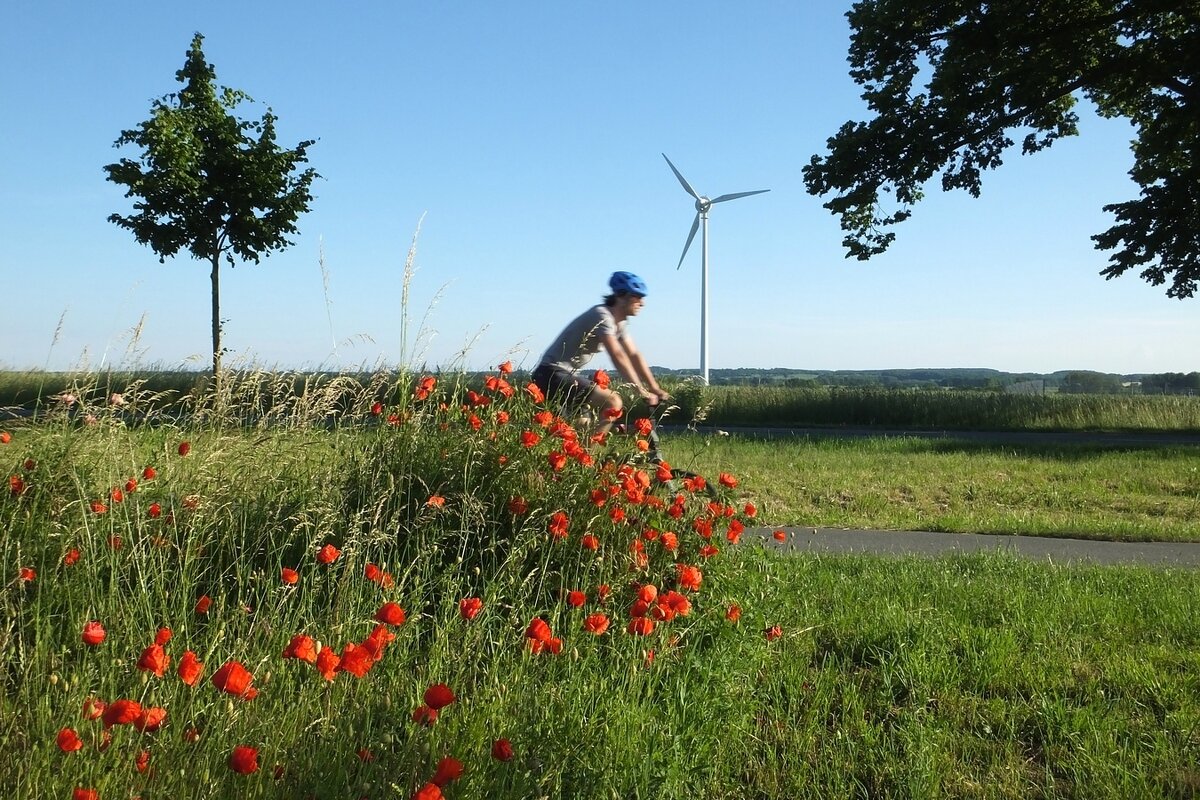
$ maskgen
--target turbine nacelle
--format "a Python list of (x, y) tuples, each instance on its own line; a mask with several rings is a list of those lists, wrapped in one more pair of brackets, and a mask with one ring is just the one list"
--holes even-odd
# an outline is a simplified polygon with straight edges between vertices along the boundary
[(677, 269), (681, 268), (683, 261), (700, 226), (701, 219), (705, 219), (705, 226), (707, 226), (707, 214), (714, 204), (766, 192), (770, 190), (759, 190), (727, 194), (711, 199), (696, 192), (664, 153), (663, 156), (685, 191), (695, 199), (696, 213), (678, 264)]

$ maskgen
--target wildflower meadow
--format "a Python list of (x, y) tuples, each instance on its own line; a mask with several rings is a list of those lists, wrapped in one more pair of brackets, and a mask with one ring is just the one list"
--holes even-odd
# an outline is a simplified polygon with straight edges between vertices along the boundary
[[(938, 559), (774, 555), (750, 543), (771, 538), (753, 501), (762, 491), (724, 465), (728, 451), (714, 444), (699, 456), (669, 439), (664, 456), (708, 476), (685, 475), (648, 459), (650, 422), (631, 414), (625, 432), (597, 438), (558, 414), (503, 365), (483, 377), (403, 374), (299, 386), (286, 378), (227, 383), (224, 397), (167, 397), (144, 386), (72, 385), (48, 399), (36, 418), (0, 424), (0, 724), (0, 797), (120, 800), (164, 798), (926, 798), (1194, 798), (1200, 785), (1200, 627), (1197, 571), (1029, 563), (1001, 553)], [(862, 485), (897, 457), (846, 464), (836, 479)], [(813, 476), (833, 467), (818, 461), (803, 466)]]
[[(672, 669), (743, 633), (738, 602), (722, 584), (722, 549), (736, 541), (755, 508), (738, 501), (735, 477), (672, 479), (669, 465), (646, 461), (648, 421), (634, 421), (629, 435), (588, 436), (545, 407), (535, 386), (513, 386), (506, 363), (479, 386), (443, 385), (431, 375), (375, 385), (332, 425), (231, 426), (218, 416), (196, 414), (187, 424), (137, 425), (128, 416), (147, 400), (133, 391), (86, 403), (83, 392), (60, 398), (61, 414), (3, 434), (0, 456), (9, 481), (0, 504), (5, 571), (0, 638), (5, 684), (3, 784), (28, 797), (400, 797), (570, 795), (610, 767), (599, 753), (631, 741), (647, 742), (637, 761), (662, 759), (651, 739), (655, 695), (672, 692)], [(563, 706), (588, 706), (589, 742), (563, 729)], [(606, 724), (610, 703), (642, 697), (641, 711)], [(571, 685), (587, 685), (588, 697), (573, 696)]]

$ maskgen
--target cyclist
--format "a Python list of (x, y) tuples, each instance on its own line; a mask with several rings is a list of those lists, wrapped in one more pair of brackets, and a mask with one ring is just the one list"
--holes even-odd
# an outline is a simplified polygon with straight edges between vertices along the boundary
[(587, 310), (568, 324), (546, 351), (532, 374), (533, 381), (547, 398), (590, 409), (601, 422), (596, 432), (606, 433), (624, 405), (618, 393), (580, 374), (581, 370), (602, 347), (619, 373), (651, 407), (671, 397), (657, 383), (646, 361), (627, 332), (627, 320), (641, 312), (647, 292), (645, 281), (633, 273), (618, 270), (609, 279), (610, 292), (602, 303)]

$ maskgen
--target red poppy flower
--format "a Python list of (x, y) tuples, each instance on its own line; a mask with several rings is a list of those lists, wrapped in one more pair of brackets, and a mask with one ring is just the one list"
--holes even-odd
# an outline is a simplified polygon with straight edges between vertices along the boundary
[(72, 800), (99, 800), (99, 794), (97, 790), (80, 787), (73, 788)]
[(584, 629), (596, 635), (602, 635), (608, 629), (610, 622), (609, 618), (603, 613), (594, 613), (589, 615), (585, 618), (583, 623)]
[(178, 446), (177, 451), (180, 457), (185, 457), (189, 454), (191, 447), (190, 442), (186, 441), (182, 441)]
[(82, 716), (88, 720), (95, 720), (101, 717), (107, 706), (102, 700), (94, 697), (88, 697), (84, 702), (82, 708)]
[(653, 619), (662, 622), (670, 622), (675, 618), (676, 613), (669, 605), (661, 603), (654, 606), (650, 609), (650, 614)]
[(93, 513), (98, 514), (102, 514), (106, 513), (108, 509), (106, 504), (100, 500), (94, 500), (90, 502), (90, 507)]
[(414, 391), (414, 397), (418, 400), (423, 400), (429, 397), (436, 385), (436, 379), (432, 376), (423, 376)]
[(585, 549), (593, 551), (597, 551), (600, 546), (600, 542), (597, 536), (590, 534), (585, 534), (581, 539), (580, 545)]
[(556, 512), (552, 515), (547, 529), (554, 539), (559, 540), (566, 538), (568, 534), (569, 522), (569, 517), (562, 510)]
[(36, 579), (37, 573), (33, 568), (25, 567), (21, 567), (18, 574), (19, 580), (23, 582), (32, 582)]
[(497, 760), (506, 762), (511, 760), (514, 754), (512, 746), (508, 739), (501, 738), (494, 741), (491, 750), (491, 757)]
[(448, 685), (439, 683), (431, 686), (425, 691), (423, 699), (426, 705), (436, 711), (454, 702), (456, 698)]
[(196, 614), (207, 614), (208, 611), (211, 605), (211, 598), (207, 595), (202, 595), (196, 602), (194, 610)]
[(551, 469), (556, 472), (562, 470), (565, 466), (568, 458), (561, 452), (556, 450), (550, 452), (547, 456), (547, 461)]
[(144, 708), (139, 715), (132, 723), (133, 727), (138, 730), (145, 733), (151, 733), (159, 730), (166, 721), (167, 713), (166, 709), (160, 707)]
[(525, 633), (526, 637), (532, 640), (544, 643), (550, 639), (553, 634), (547, 622), (539, 617), (535, 617), (530, 623)]
[(316, 557), (319, 562), (323, 564), (330, 564), (340, 556), (341, 552), (337, 547), (332, 544), (327, 543), (318, 550)]
[(162, 512), (161, 504), (157, 502), (153, 502), (148, 506), (147, 511), (148, 516), (153, 519), (157, 519), (161, 516)]
[(443, 786), (461, 777), (464, 771), (463, 763), (454, 758), (449, 756), (440, 760), (435, 773), (431, 781), (439, 786)]
[(340, 657), (329, 647), (323, 647), (317, 654), (316, 659), (314, 663), (319, 673), (325, 680), (330, 681), (334, 680), (340, 661)]
[(317, 654), (315, 642), (311, 637), (303, 634), (296, 634), (291, 640), (281, 655), (285, 658), (291, 658), (300, 660), (315, 664), (317, 660)]
[(56, 744), (60, 750), (65, 753), (76, 752), (82, 748), (83, 743), (73, 728), (65, 727), (60, 730), (56, 737)]
[(124, 493), (120, 487), (114, 487), (110, 492), (110, 498), (113, 503), (116, 504), (123, 502), (124, 498)]
[(351, 674), (358, 678), (364, 677), (374, 663), (375, 660), (370, 651), (350, 641), (344, 645), (340, 658), (338, 669)]
[(526, 391), (530, 396), (535, 404), (540, 404), (544, 402), (545, 396), (539, 387), (533, 383), (529, 383), (526, 387)]
[(11, 440), (11, 434), (7, 431), (2, 431), (0, 434), (0, 444), (8, 444)]
[(729, 488), (735, 488), (738, 484), (738, 480), (732, 475), (727, 473), (721, 472), (718, 477), (718, 480), (720, 484)]
[(603, 389), (609, 388), (611, 382), (610, 377), (606, 371), (602, 369), (598, 369), (594, 371), (592, 378), (592, 382), (597, 386)]
[(459, 608), (460, 614), (465, 620), (472, 620), (481, 612), (483, 605), (482, 600), (476, 596), (469, 598), (464, 598), (460, 600)]
[(297, 571), (290, 568), (284, 567), (281, 571), (281, 580), (284, 584), (293, 585), (297, 583), (299, 579), (299, 575)]
[(683, 564), (676, 564), (676, 568), (678, 585), (682, 588), (695, 591), (699, 590), (702, 582), (703, 574), (697, 567)]
[(157, 477), (157, 473), (156, 469), (152, 466), (146, 466), (142, 472), (142, 476), (144, 480), (152, 480)]
[(388, 602), (379, 608), (374, 617), (375, 620), (394, 626), (402, 625), (405, 621), (406, 617), (404, 609), (394, 602)]
[(383, 651), (387, 644), (395, 640), (396, 636), (386, 624), (379, 624), (374, 627), (371, 632), (362, 642), (362, 646), (366, 648), (372, 652), (373, 658), (377, 661), (382, 657)]
[(609, 585), (605, 584), (601, 584), (597, 588), (596, 592), (598, 601), (603, 604), (609, 597), (611, 590)]
[(124, 699), (119, 699), (105, 707), (101, 717), (106, 728), (121, 724), (130, 724), (142, 714), (142, 707), (135, 701)]
[(172, 631), (166, 627), (161, 627), (156, 633), (155, 640), (155, 644), (164, 646), (169, 642), (172, 637)]
[(699, 549), (699, 554), (701, 557), (708, 558), (718, 554), (720, 550), (715, 546), (710, 544), (706, 544)]
[(166, 654), (162, 645), (154, 644), (147, 647), (142, 653), (136, 665), (139, 670), (151, 672), (157, 677), (163, 677), (170, 662), (170, 656)]
[(431, 727), (436, 723), (438, 716), (438, 712), (427, 706), (423, 705), (414, 710), (412, 717), (414, 723), (427, 727)]
[(98, 621), (89, 621), (84, 625), (81, 637), (83, 642), (91, 646), (97, 646), (103, 642), (106, 636), (106, 631), (103, 625)]
[(188, 686), (194, 686), (202, 675), (203, 671), (203, 665), (198, 659), (196, 654), (190, 650), (186, 650), (180, 658), (177, 668), (177, 672), (181, 680)]
[(420, 787), (412, 796), (411, 800), (443, 800), (444, 797), (438, 784), (430, 782)]
[(240, 745), (233, 748), (228, 760), (228, 764), (231, 770), (240, 774), (250, 774), (258, 771), (259, 767), (257, 749), (249, 746)]
[(747, 502), (744, 507), (743, 512), (747, 518), (754, 518), (757, 514), (757, 510), (756, 506), (752, 503)]
[(518, 496), (511, 499), (508, 504), (508, 511), (515, 516), (519, 516), (528, 512), (528, 503), (522, 497)]
[(727, 620), (733, 623), (737, 623), (740, 619), (742, 611), (740, 607), (736, 604), (732, 604), (728, 608), (725, 615)]
[(787, 535), (784, 530), (776, 530), (773, 534), (773, 538), (777, 541), (782, 542), (786, 541)]
[(726, 534), (727, 541), (734, 544), (738, 543), (741, 535), (745, 529), (743, 524), (739, 520), (733, 519), (730, 524)]
[(782, 636), (781, 626), (775, 625), (774, 626), (770, 626), (764, 629), (764, 636), (767, 641), (774, 641)]
[(376, 402), (371, 405), (370, 413), (374, 416), (380, 416), (383, 411), (383, 406), (381, 402)]
[(674, 612), (680, 616), (688, 616), (691, 609), (691, 602), (683, 595), (675, 591), (668, 591), (658, 599), (659, 604), (667, 606)]
[(632, 618), (628, 626), (628, 631), (632, 634), (646, 636), (653, 632), (655, 625), (654, 620), (649, 617), (643, 616)]
[(425, 504), (426, 506), (434, 508), (443, 508), (445, 505), (445, 497), (435, 494), (428, 498)]
[(646, 603), (651, 603), (656, 599), (658, 592), (657, 587), (652, 584), (644, 584), (638, 588), (637, 597)]
[(135, 769), (140, 773), (146, 773), (149, 768), (150, 756), (150, 751), (143, 749), (139, 753), (135, 759)]
[(239, 662), (232, 660), (227, 662), (212, 675), (210, 682), (219, 690), (249, 700), (254, 698), (257, 694), (257, 690), (250, 686), (254, 676)]
[(584, 592), (576, 590), (572, 590), (567, 593), (566, 600), (569, 605), (575, 608), (582, 607), (586, 602), (586, 595)]

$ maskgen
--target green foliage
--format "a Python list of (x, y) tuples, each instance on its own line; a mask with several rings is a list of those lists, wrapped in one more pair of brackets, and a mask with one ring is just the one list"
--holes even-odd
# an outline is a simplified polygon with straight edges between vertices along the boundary
[(220, 372), (219, 264), (223, 257), (231, 266), (238, 260), (258, 263), (261, 257), (291, 245), (299, 215), (307, 211), (312, 198), (310, 186), (317, 174), (312, 168), (300, 169), (314, 140), (303, 141), (292, 148), (281, 148), (276, 142), (275, 115), (268, 109), (258, 121), (240, 120), (233, 112), (250, 97), (240, 91), (216, 86), (215, 68), (204, 60), (201, 34), (195, 34), (183, 68), (175, 74), (183, 89), (152, 102), (150, 118), (135, 128), (123, 131), (114, 144), (117, 148), (133, 145), (142, 152), (137, 159), (124, 158), (104, 168), (109, 180), (126, 188), (125, 197), (135, 198), (133, 215), (112, 214), (108, 220), (132, 232), (138, 242), (149, 246), (163, 261), (183, 250), (212, 266), (214, 375)]
[[(860, 387), (825, 387), (810, 389), (723, 386), (706, 389), (707, 423), (734, 426), (839, 426), (968, 431), (1200, 431), (1200, 397), (1117, 394), (1030, 394), (943, 390), (894, 390)], [(1081, 372), (1067, 387), (1083, 392), (1118, 389), (1107, 375)]]
[(887, 249), (896, 236), (889, 228), (908, 218), (931, 180), (940, 173), (942, 190), (963, 189), (978, 197), (983, 171), (998, 167), (1021, 133), (1021, 154), (1033, 154), (1078, 131), (1074, 108), (1079, 93), (1094, 102), (1102, 115), (1127, 118), (1137, 129), (1131, 178), (1141, 189), (1140, 199), (1106, 206), (1118, 223), (1094, 238), (1100, 249), (1116, 250), (1102, 274), (1111, 279), (1134, 267), (1154, 286), (1170, 281), (1167, 296), (1192, 297), (1200, 275), (1200, 185), (1193, 170), (1200, 141), (1200, 95), (1196, 83), (1196, 53), (1200, 51), (1200, 5), (1194, 0), (1166, 3), (1156, 0), (1056, 0), (1032, 4), (1019, 0), (986, 3), (945, 0), (916, 4), (903, 0), (863, 0), (847, 14), (854, 31), (850, 51), (851, 77), (865, 89), (862, 95), (874, 117), (866, 122), (847, 121), (830, 140), (827, 156), (814, 156), (803, 172), (810, 193), (833, 196), (824, 206), (840, 217), (848, 255), (864, 260)]

